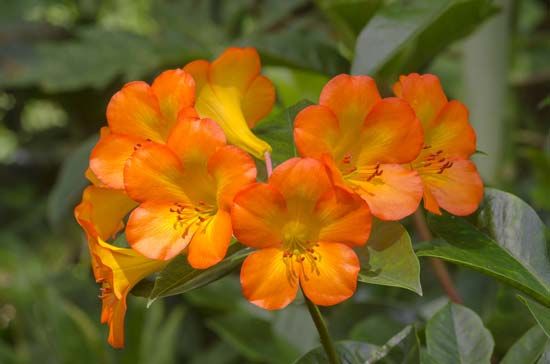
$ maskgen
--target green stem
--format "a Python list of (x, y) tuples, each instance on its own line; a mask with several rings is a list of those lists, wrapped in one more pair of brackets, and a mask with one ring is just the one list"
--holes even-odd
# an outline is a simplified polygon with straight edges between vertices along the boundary
[(310, 314), (316, 327), (320, 337), (320, 340), (331, 364), (340, 364), (340, 362), (333, 342), (328, 331), (326, 324), (318, 307), (305, 296), (304, 293), (304, 298)]

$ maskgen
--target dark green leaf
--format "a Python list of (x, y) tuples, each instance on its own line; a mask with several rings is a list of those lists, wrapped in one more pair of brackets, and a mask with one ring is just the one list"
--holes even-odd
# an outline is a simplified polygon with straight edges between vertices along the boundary
[(520, 363), (525, 364), (535, 364), (544, 351), (549, 339), (538, 325), (536, 325), (526, 332), (508, 351), (500, 363), (501, 364), (516, 364)]
[(436, 240), (419, 248), (416, 255), (436, 257), (472, 268), (493, 276), (513, 286), (546, 305), (550, 305), (550, 292), (548, 288), (550, 279), (550, 262), (544, 238), (544, 226), (532, 208), (515, 196), (498, 190), (487, 189), (485, 202), (480, 214), (480, 225), (489, 230), (494, 238), (488, 236), (478, 228), (464, 219), (447, 215), (439, 216), (431, 215), (428, 220), (431, 230), (445, 240)]
[(241, 312), (223, 316), (209, 320), (207, 325), (224, 340), (229, 343), (238, 351), (247, 358), (253, 361), (258, 361), (277, 364), (285, 364), (291, 362), (298, 356), (298, 351), (284, 339), (276, 334), (268, 321)]
[[(370, 359), (379, 348), (378, 346), (366, 343), (354, 341), (340, 341), (335, 344), (338, 355), (342, 364), (361, 364)], [(309, 352), (294, 362), (294, 364), (330, 364), (329, 360), (322, 346), (315, 349)]]
[(523, 297), (521, 296), (517, 296), (527, 307), (537, 322), (543, 330), (550, 339), (550, 308), (545, 307), (538, 303), (528, 298)]
[(393, 80), (397, 74), (416, 70), (432, 59), (435, 55), (454, 41), (467, 35), (488, 17), (496, 11), (489, 0), (421, 0), (417, 1), (395, 1), (380, 9), (363, 30), (359, 36), (356, 46), (355, 57), (352, 67), (352, 72), (356, 74), (372, 74), (379, 73)]
[(418, 259), (413, 250), (411, 240), (405, 228), (400, 224), (396, 222), (385, 222), (375, 221), (369, 241), (365, 247), (359, 250), (359, 255), (362, 262), (362, 268), (359, 275), (359, 281), (375, 284), (405, 288), (422, 296), (422, 289), (420, 283), (420, 267)]
[(159, 298), (181, 294), (200, 287), (217, 280), (228, 274), (241, 264), (244, 259), (251, 251), (238, 243), (236, 243), (231, 246), (225, 259), (221, 262), (210, 268), (202, 270), (196, 269), (192, 267), (188, 264), (186, 256), (181, 255), (173, 259), (159, 274), (155, 281), (148, 303), (149, 306)]
[(484, 327), (482, 322), (475, 312), (463, 306), (455, 304), (449, 303), (438, 312), (428, 321), (426, 329), (426, 341), (428, 354), (436, 363), (455, 364), (489, 364), (494, 346), (494, 342), (490, 332)]
[(54, 226), (58, 226), (62, 221), (68, 217), (74, 207), (78, 202), (85, 187), (89, 183), (85, 178), (84, 174), (88, 166), (89, 154), (96, 143), (99, 137), (94, 135), (82, 143), (79, 147), (72, 151), (64, 162), (55, 184), (48, 197), (48, 204), (47, 206), (49, 222)]

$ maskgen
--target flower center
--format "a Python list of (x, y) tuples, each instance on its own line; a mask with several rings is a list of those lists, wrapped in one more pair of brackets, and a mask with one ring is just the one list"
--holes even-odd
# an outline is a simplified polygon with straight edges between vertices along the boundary
[(182, 237), (186, 236), (189, 233), (194, 233), (202, 223), (206, 222), (206, 224), (213, 220), (209, 219), (216, 213), (214, 207), (200, 200), (197, 205), (190, 204), (179, 202), (175, 202), (171, 208), (170, 206), (170, 212), (176, 214), (176, 220), (173, 226), (174, 230), (182, 230)]
[(309, 268), (310, 273), (319, 275), (320, 273), (317, 263), (321, 260), (321, 256), (315, 249), (320, 245), (310, 239), (309, 230), (306, 225), (298, 221), (294, 221), (285, 225), (282, 230), (283, 234), (283, 260), (286, 266), (287, 279), (291, 285), (295, 285), (300, 275), (307, 281), (309, 279), (306, 264), (309, 264)]
[(413, 168), (417, 170), (420, 174), (442, 174), (445, 170), (450, 168), (453, 166), (453, 162), (448, 159), (445, 155), (444, 151), (442, 150), (433, 151), (431, 145), (426, 145), (423, 147), (423, 151), (421, 155), (413, 164)]

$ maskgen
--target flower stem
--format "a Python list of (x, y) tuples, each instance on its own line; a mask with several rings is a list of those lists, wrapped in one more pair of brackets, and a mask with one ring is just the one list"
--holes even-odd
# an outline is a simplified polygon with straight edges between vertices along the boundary
[(313, 302), (309, 300), (304, 293), (304, 298), (310, 314), (319, 334), (321, 342), (329, 360), (329, 363), (334, 364), (340, 364), (340, 362), (336, 350), (329, 333), (325, 322), (319, 309)]
[[(462, 304), (463, 300), (455, 287), (449, 272), (446, 267), (445, 263), (441, 260), (436, 258), (429, 258), (430, 263), (437, 279), (447, 295), (452, 302)], [(420, 209), (418, 209), (413, 216), (416, 228), (422, 240), (427, 241), (431, 241), (433, 237), (427, 225), (425, 218)]]
[(268, 178), (271, 176), (272, 172), (272, 163), (271, 156), (269, 152), (265, 152), (264, 156), (265, 160), (267, 176)]

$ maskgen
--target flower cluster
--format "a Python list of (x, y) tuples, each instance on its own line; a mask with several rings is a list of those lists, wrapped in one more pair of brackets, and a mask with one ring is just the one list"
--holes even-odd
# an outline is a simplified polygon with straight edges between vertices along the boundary
[[(270, 112), (275, 101), (275, 90), (270, 80), (260, 74), (261, 67), (258, 53), (253, 48), (229, 48), (213, 62), (197, 60), (180, 69), (162, 72), (151, 85), (140, 81), (129, 83), (113, 96), (107, 108), (107, 126), (101, 130), (101, 137), (91, 154), (87, 177), (93, 185), (86, 188), (74, 214), (87, 236), (94, 276), (101, 287), (102, 321), (110, 327), (109, 343), (116, 348), (124, 345), (124, 319), (127, 295), (140, 280), (162, 269), (176, 256), (184, 254), (192, 267), (205, 270), (223, 260), (233, 237), (255, 250), (245, 259), (241, 269), (241, 282), (244, 296), (251, 302), (266, 309), (281, 309), (293, 301), (300, 287), (308, 299), (319, 305), (333, 305), (351, 297), (355, 291), (360, 264), (354, 248), (365, 244), (370, 233), (372, 215), (383, 220), (400, 220), (416, 211), (422, 198), (427, 210), (440, 215), (442, 209), (459, 216), (474, 212), (481, 201), (483, 186), (475, 167), (469, 158), (475, 151), (475, 133), (469, 124), (467, 109), (458, 101), (448, 101), (436, 76), (413, 74), (401, 77), (394, 87), (396, 97), (382, 98), (373, 79), (367, 76), (339, 75), (327, 83), (320, 95), (319, 104), (307, 107), (297, 115), (294, 125), (294, 140), (300, 156), (278, 165), (265, 183), (257, 181), (255, 158), (269, 160), (270, 146), (250, 130)], [(112, 242), (123, 233), (130, 247), (118, 247)]]

